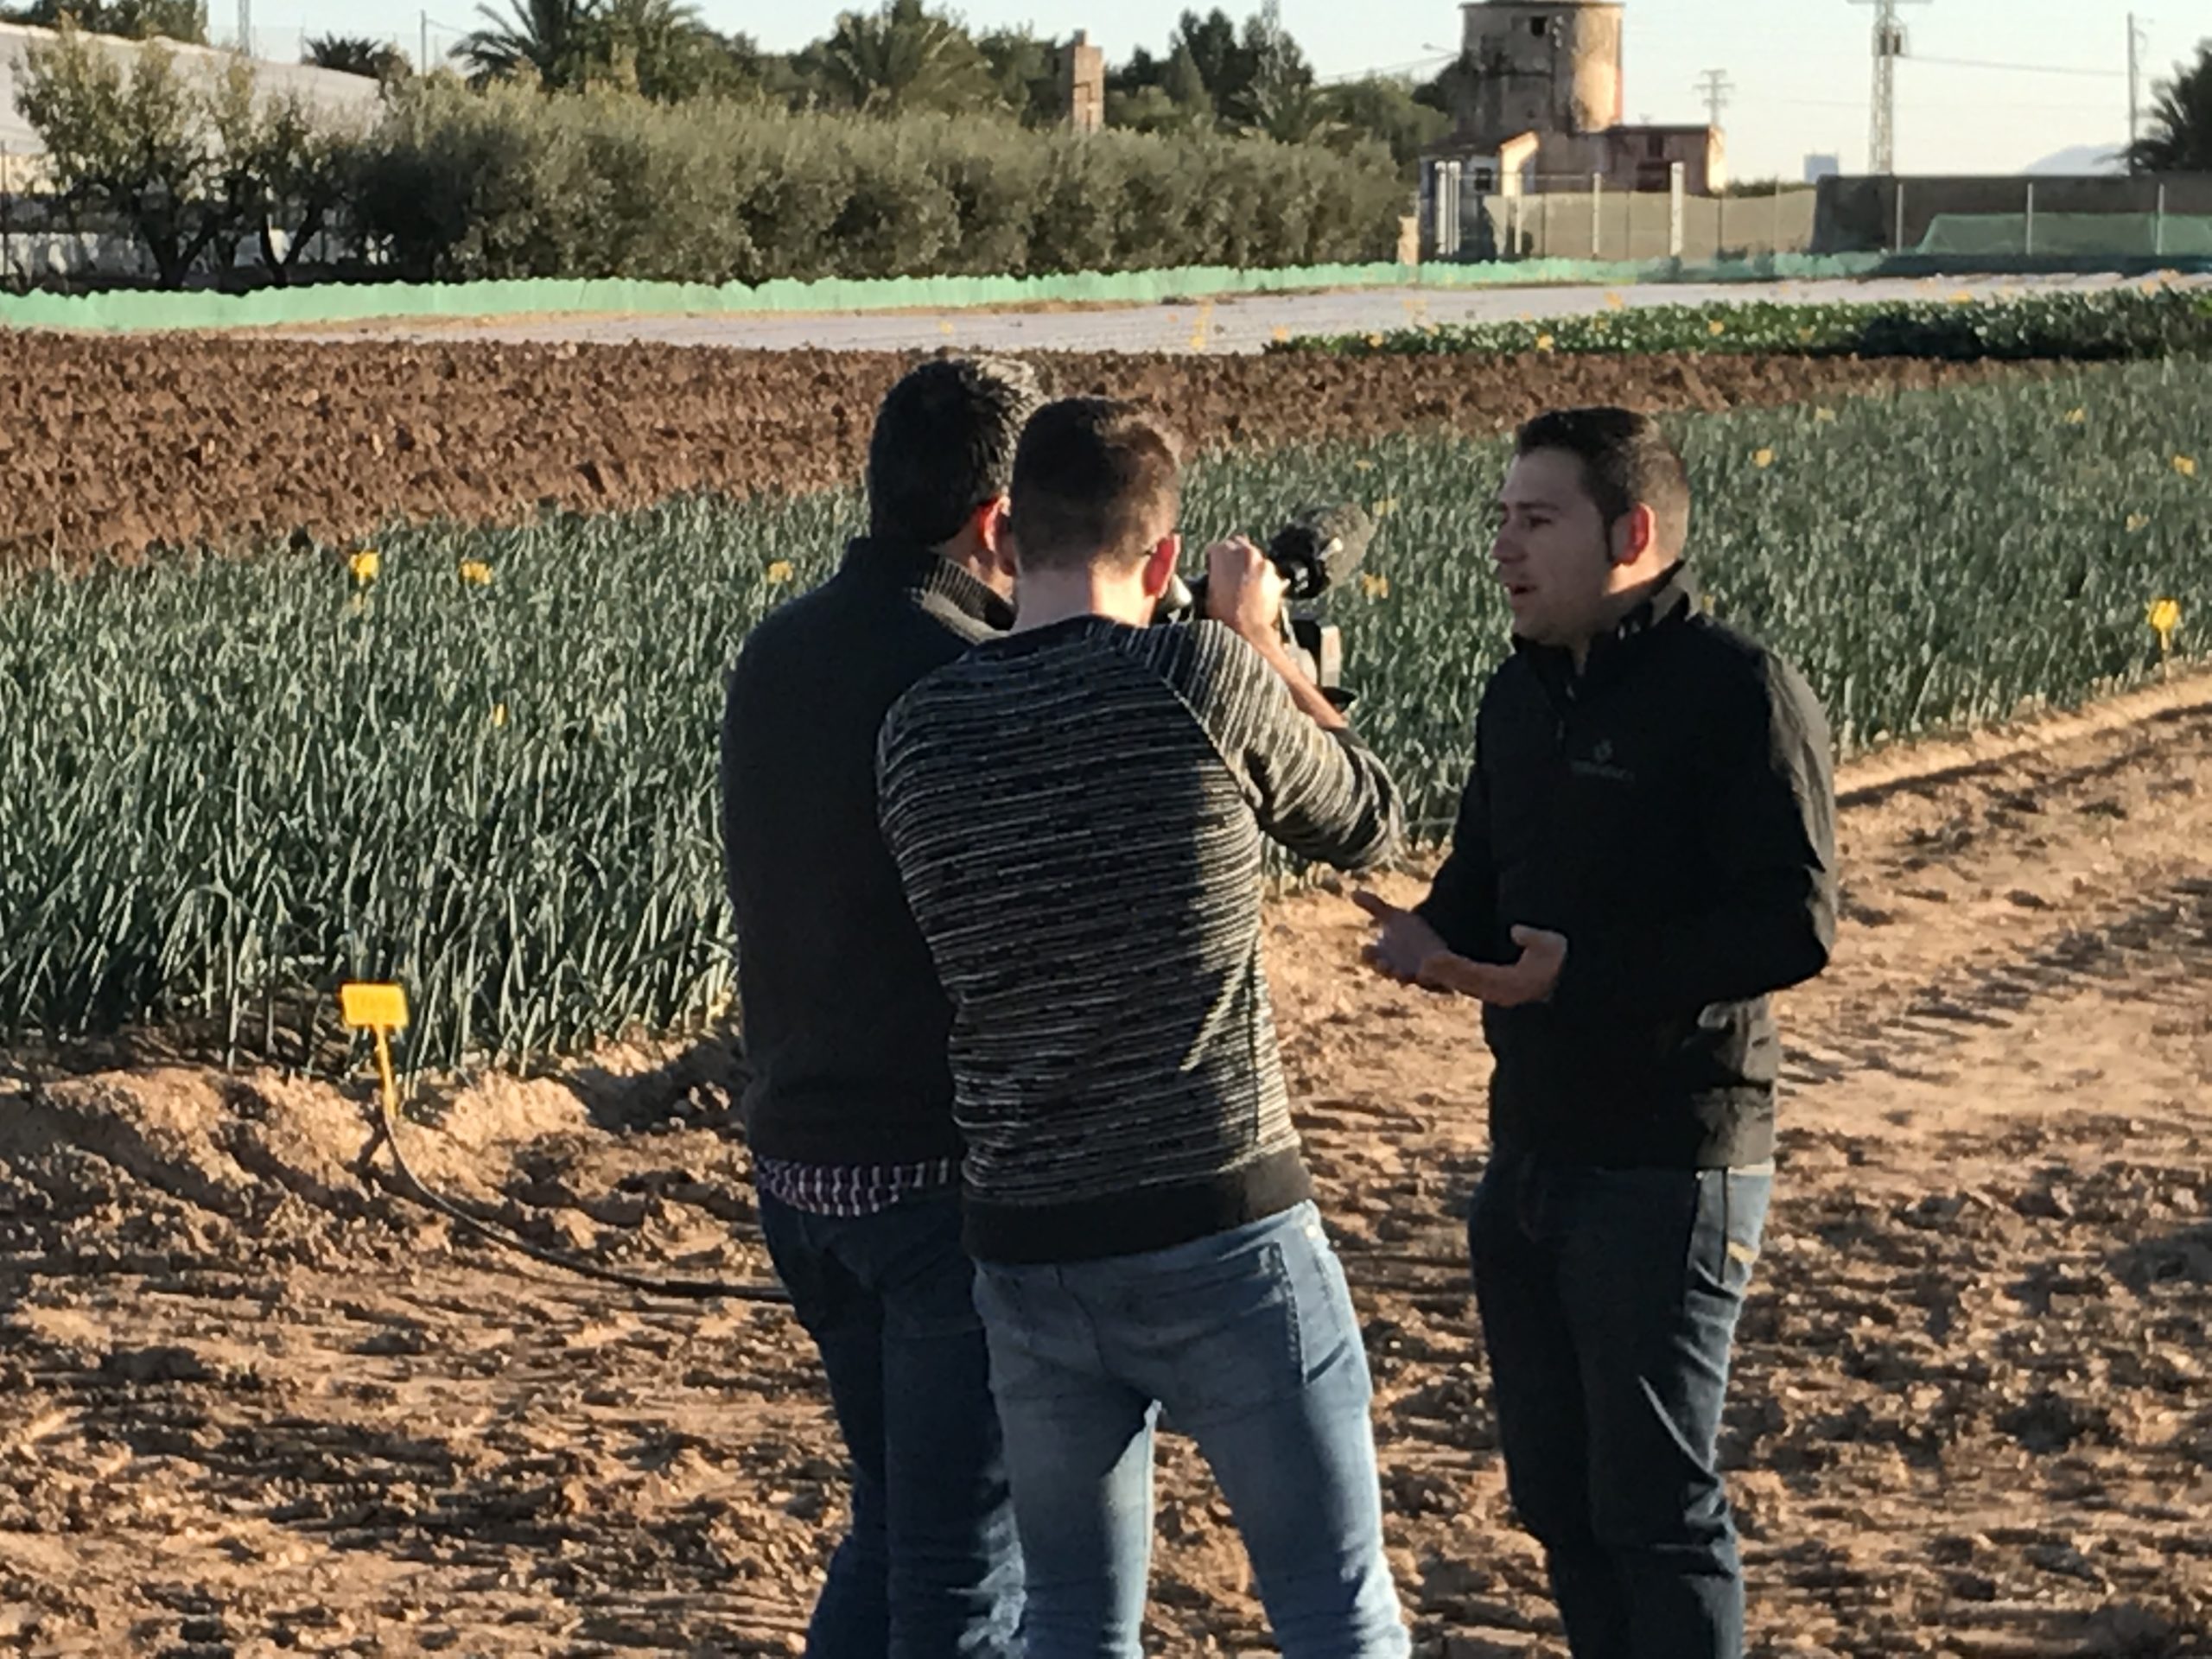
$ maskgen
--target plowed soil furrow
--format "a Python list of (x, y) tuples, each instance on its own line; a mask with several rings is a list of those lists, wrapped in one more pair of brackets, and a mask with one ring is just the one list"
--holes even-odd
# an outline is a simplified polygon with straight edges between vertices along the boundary
[[(2212, 680), (2177, 683), (2037, 746), (1978, 742), (1854, 768), (1842, 821), (1850, 903), (1838, 963), (1784, 1007), (1792, 1072), (1778, 1198), (1743, 1337), (1726, 1442), (1752, 1574), (1756, 1653), (2186, 1656), (2212, 1651)], [(837, 1446), (809, 1350), (774, 1307), (648, 1303), (488, 1251), (357, 1176), (372, 1135), (359, 1098), (277, 1077), (178, 1071), (77, 1077), (0, 1105), (0, 1645), (28, 1653), (789, 1653), (843, 1516)], [(1424, 1656), (1563, 1654), (1534, 1548), (1509, 1521), (1458, 1218), (1483, 1161), (1485, 1057), (1471, 1011), (1357, 973), (1358, 919), (1341, 896), (1316, 892), (1275, 906), (1269, 947), (1287, 1065), (1311, 1156), (1364, 1317), (1394, 1560)], [(573, 1084), (491, 1078), (454, 1085), (406, 1135), (410, 1159), (431, 1182), (516, 1217), (535, 1238), (607, 1262), (747, 1280), (763, 1273), (724, 1056), (697, 1050), (678, 1068), (620, 1054)], [(1252, 1651), (1262, 1624), (1226, 1514), (1191, 1446), (1167, 1439), (1149, 1651), (1177, 1656)]]
[[(317, 344), (278, 339), (176, 335), (105, 340), (0, 331), (0, 473), (8, 481), (0, 526), (0, 565), (140, 554), (156, 547), (255, 548), (305, 537), (327, 544), (366, 536), (397, 518), (512, 523), (550, 506), (587, 512), (644, 505), (686, 491), (745, 494), (819, 489), (856, 480), (875, 404), (914, 356), (892, 353), (742, 352), (659, 346), (517, 346), (478, 342)], [(1194, 443), (1267, 445), (1438, 427), (1489, 433), (1547, 407), (1620, 401), (1661, 409), (1721, 410), (1958, 384), (1999, 372), (1984, 366), (1745, 358), (1336, 359), (1316, 357), (1172, 358), (1049, 353), (1035, 359), (1050, 391), (1131, 396), (1166, 413)]]

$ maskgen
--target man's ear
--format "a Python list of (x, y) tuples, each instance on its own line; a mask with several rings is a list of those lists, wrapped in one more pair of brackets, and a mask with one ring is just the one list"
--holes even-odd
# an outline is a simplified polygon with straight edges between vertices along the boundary
[(1148, 600), (1156, 600), (1167, 592), (1174, 579), (1181, 555), (1180, 535), (1170, 534), (1157, 543), (1147, 556), (1141, 572), (1142, 592)]
[(1612, 524), (1610, 550), (1612, 563), (1619, 566), (1633, 566), (1641, 561), (1656, 544), (1657, 531), (1656, 513), (1648, 505), (1638, 503)]
[(1009, 496), (1002, 493), (975, 510), (972, 519), (978, 542), (985, 550), (1002, 562), (1011, 561), (1010, 544), (1007, 532), (1010, 518)]

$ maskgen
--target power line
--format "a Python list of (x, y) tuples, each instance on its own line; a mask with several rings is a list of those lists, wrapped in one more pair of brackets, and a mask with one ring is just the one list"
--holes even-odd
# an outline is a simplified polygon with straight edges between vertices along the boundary
[[(2044, 101), (2024, 102), (1976, 100), (1975, 109), (2059, 114), (2110, 114), (2109, 107), (2104, 105), (2073, 104), (2056, 105)], [(1778, 96), (1754, 96), (1745, 100), (1764, 106), (1846, 111), (1863, 112), (1866, 107), (1862, 100), (1816, 99)], [(1910, 115), (1956, 113), (1958, 105), (1950, 103), (1902, 100), (1897, 105), (1900, 112)]]
[[(419, 41), (417, 70), (427, 74), (434, 66), (431, 53), (431, 33), (433, 29), (466, 39), (473, 31), (452, 25), (430, 16), (426, 10), (418, 11)], [(453, 54), (450, 48), (446, 55), (449, 59)]]
[(1916, 63), (1938, 67), (1972, 68), (2022, 73), (2032, 73), (2112, 79), (2120, 79), (2126, 72), (2063, 66), (2023, 64), (1971, 60), (1916, 56), (1913, 59)]
[(1375, 67), (1357, 71), (1343, 72), (1319, 78), (1322, 85), (1348, 84), (1372, 78), (1402, 75), (1422, 69), (1454, 61), (1459, 54), (1455, 53), (1440, 53), (1427, 57), (1393, 65)]

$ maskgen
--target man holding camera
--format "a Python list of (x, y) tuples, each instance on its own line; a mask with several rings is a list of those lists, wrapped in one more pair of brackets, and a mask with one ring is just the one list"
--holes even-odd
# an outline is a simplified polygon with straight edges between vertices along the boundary
[(1365, 1659), (1408, 1650), (1383, 1554), (1366, 1359), (1342, 1271), (1320, 1225), (1286, 1100), (1260, 958), (1263, 842), (1349, 868), (1375, 865), (1395, 842), (1398, 810), (1390, 780), (1281, 643), (1281, 577), (1247, 541), (1210, 549), (1209, 620), (1150, 627), (1178, 563), (1179, 463), (1171, 442), (1129, 406), (1082, 398), (1047, 406), (1025, 429), (1014, 462), (1011, 532), (1020, 579), (1016, 629), (918, 684), (886, 721), (879, 758), (883, 830), (953, 1007), (954, 1109), (966, 1139), (967, 1221), (1027, 1567), (1028, 1659), (1134, 1659), (1139, 1653), (1152, 1529), (1153, 1427), (1162, 1407), (1206, 1455), (1236, 1514), (1279, 1645), (1288, 1659)]
[(835, 577), (767, 618), (749, 637), (731, 677), (721, 746), (725, 832), (750, 1084), (746, 1102), (764, 1235), (797, 1314), (817, 1344), (852, 1465), (851, 1529), (836, 1550), (807, 1637), (810, 1659), (988, 1659), (1018, 1652), (1021, 1567), (969, 1262), (961, 1241), (960, 1154), (946, 1048), (950, 1014), (880, 835), (874, 765), (883, 715), (915, 681), (1012, 623), (1013, 570), (1003, 533), (1014, 450), (1022, 424), (1040, 399), (1021, 364), (956, 358), (924, 364), (894, 386), (878, 413), (866, 467), (872, 533), (851, 544)]
[(1510, 1491), (1518, 1515), (1544, 1547), (1555, 1594), (1576, 1659), (1732, 1659), (1743, 1650), (1744, 1593), (1734, 1528), (1714, 1457), (1733, 1332), (1759, 1247), (1771, 1182), (1778, 1041), (1765, 998), (1821, 970), (1833, 944), (1836, 896), (1830, 741), (1818, 702), (1791, 666), (1704, 613), (1681, 563), (1691, 503), (1683, 463), (1652, 421), (1618, 409), (1550, 414), (1523, 427), (1502, 494), (1493, 556), (1514, 619), (1515, 652), (1487, 687), (1450, 855), (1414, 911), (1357, 895), (1382, 926), (1369, 957), (1393, 976), (1479, 998), (1496, 1066), (1491, 1104), (1491, 1154), (1470, 1217), (1473, 1268)]

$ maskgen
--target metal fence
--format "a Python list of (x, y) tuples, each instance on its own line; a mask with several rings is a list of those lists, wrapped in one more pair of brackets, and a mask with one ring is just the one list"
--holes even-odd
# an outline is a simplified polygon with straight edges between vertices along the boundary
[(2166, 174), (2015, 176), (1851, 176), (1824, 179), (1818, 187), (1814, 251), (1821, 254), (1871, 252), (1939, 258), (2079, 261), (2206, 257), (2203, 225), (2212, 219), (2212, 175)]
[[(2212, 256), (2212, 216), (2171, 213), (2167, 186), (2159, 183), (2150, 212), (2131, 211), (2123, 207), (2104, 211), (2040, 211), (2037, 185), (2031, 180), (2024, 184), (2018, 213), (1942, 212), (1935, 214), (1916, 244), (1905, 245), (1910, 187), (1901, 183), (1896, 196), (1892, 250), (1936, 255), (2072, 258), (2111, 254), (2154, 257)], [(2045, 191), (2042, 203), (2055, 200)]]

